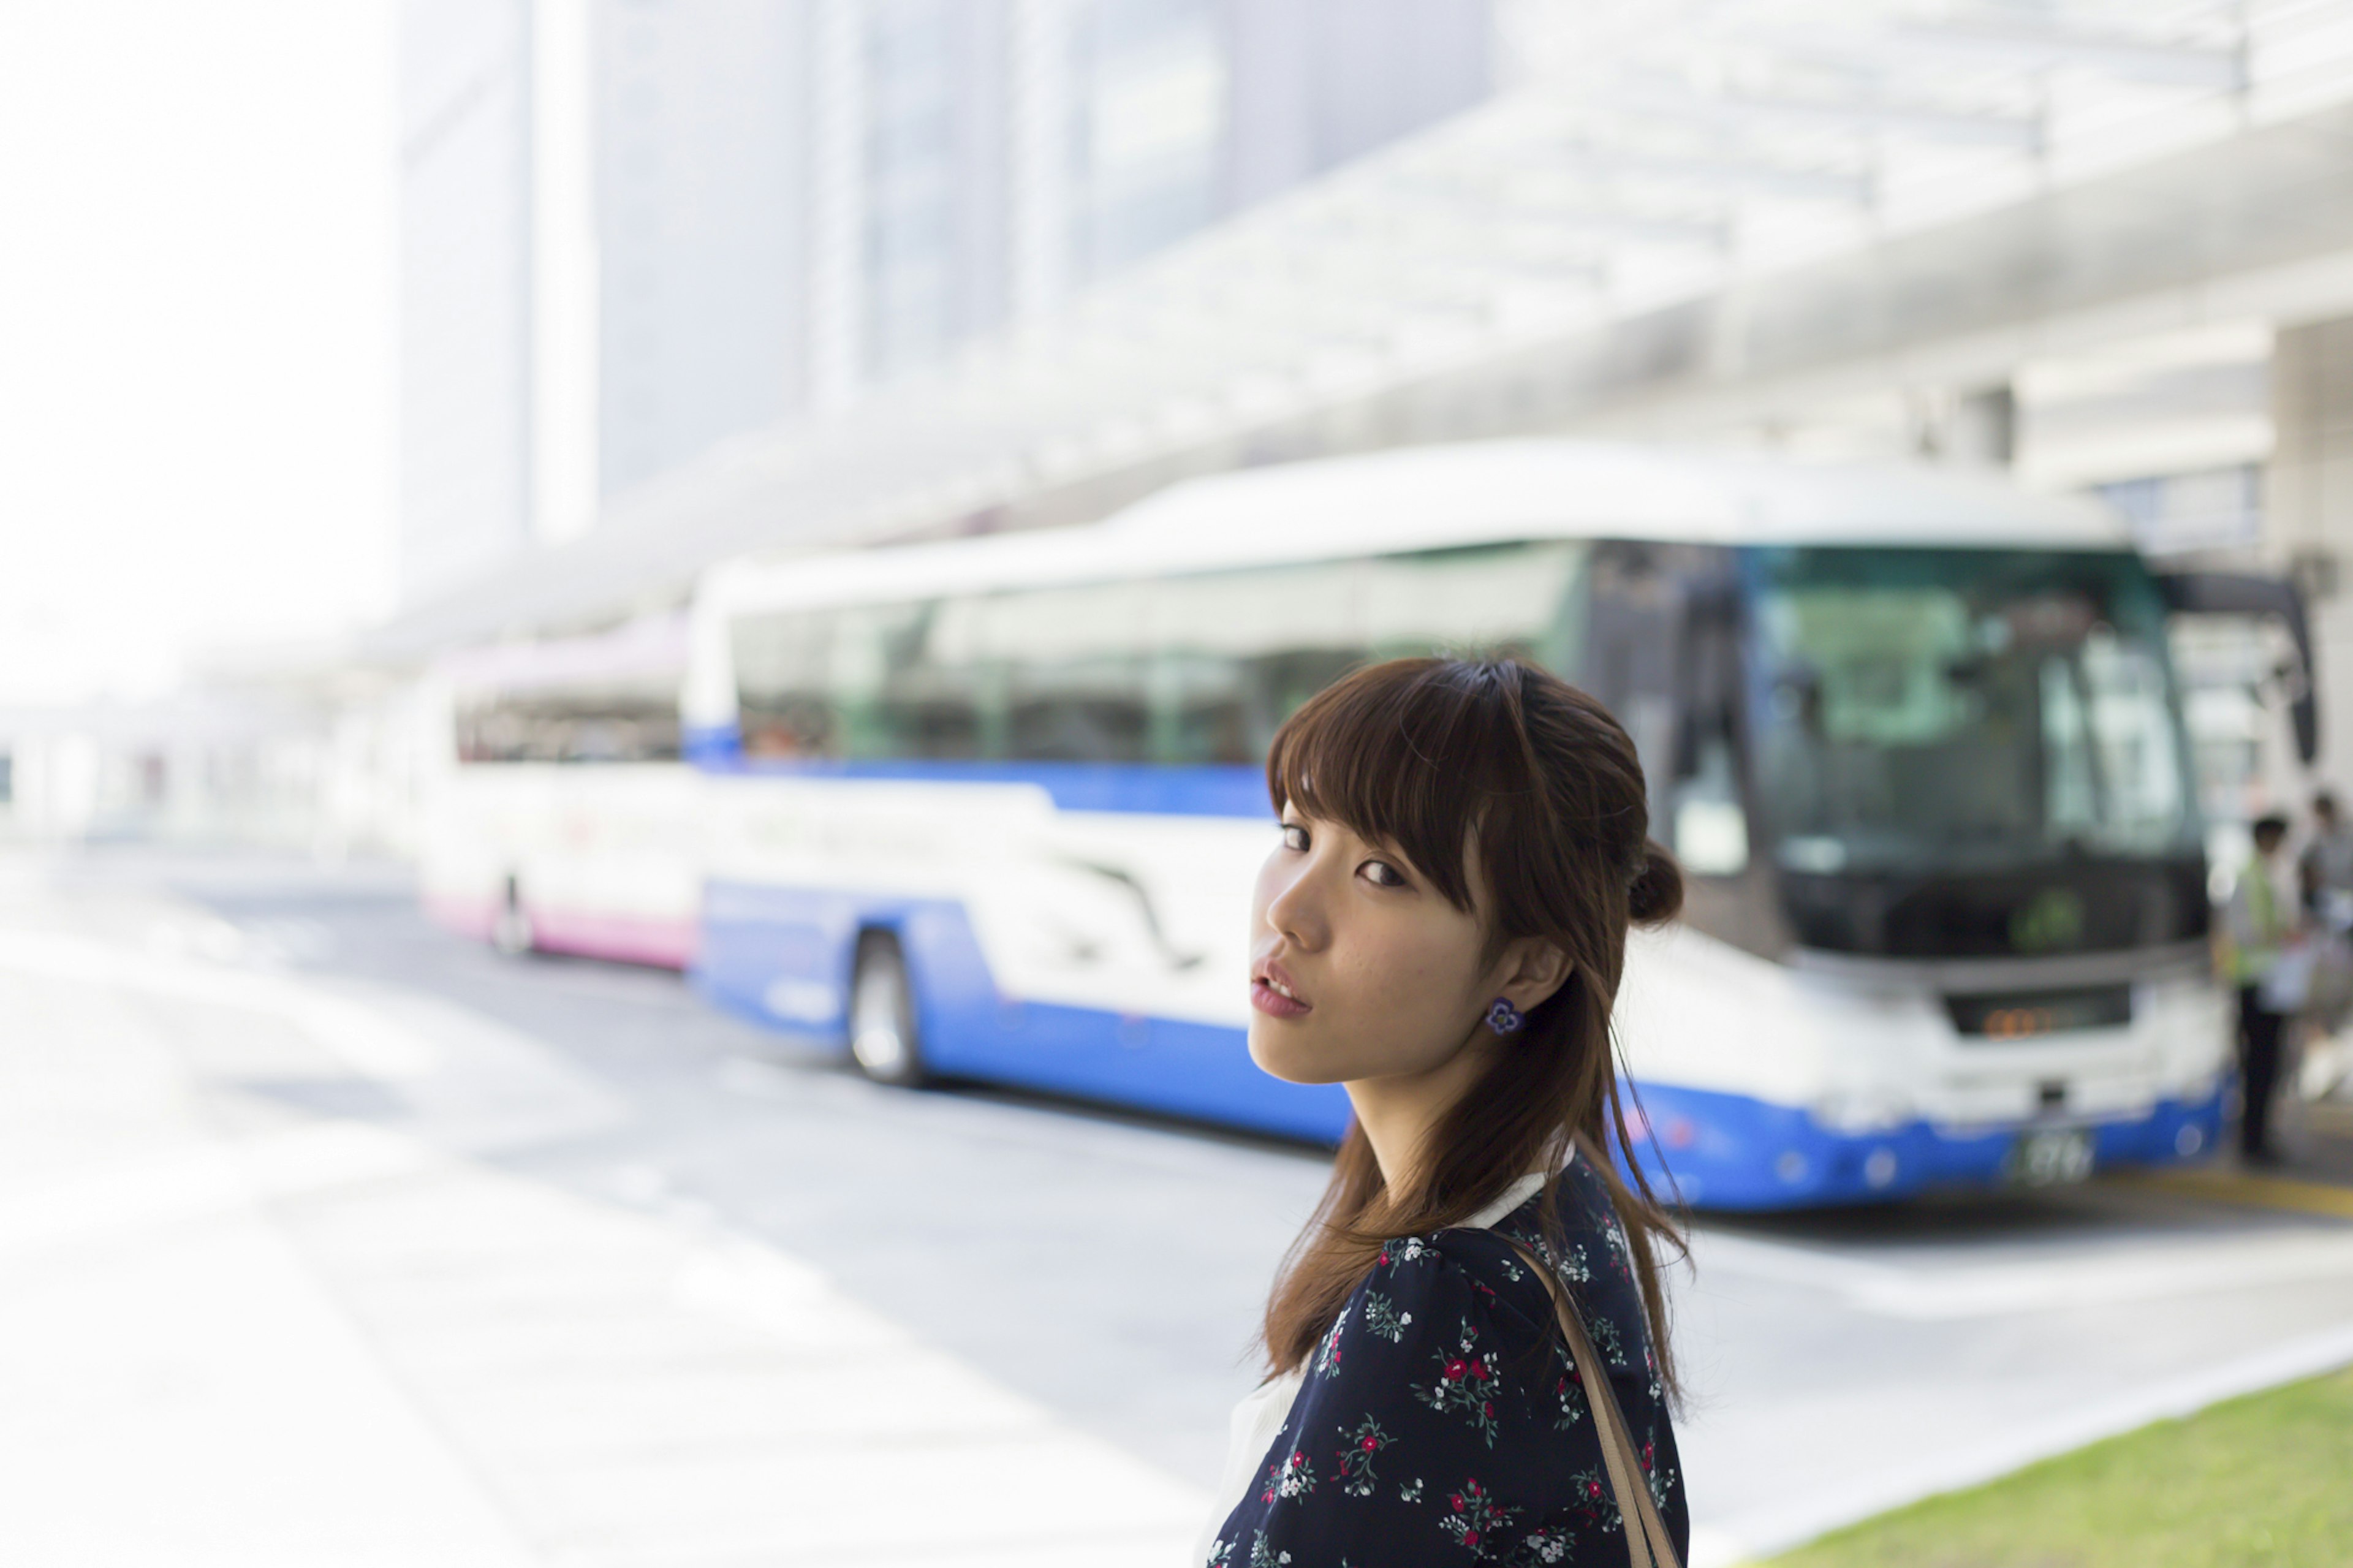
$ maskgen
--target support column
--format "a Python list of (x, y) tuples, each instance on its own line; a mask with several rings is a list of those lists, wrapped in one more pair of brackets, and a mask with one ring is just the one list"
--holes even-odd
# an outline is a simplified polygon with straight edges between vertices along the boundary
[(1010, 242), (1010, 316), (1023, 325), (1051, 314), (1068, 296), (1071, 241), (1070, 210), (1071, 162), (1070, 31), (1069, 0), (1015, 0), (1008, 64)]
[(2005, 384), (1962, 394), (1957, 397), (1950, 420), (1947, 456), (1957, 460), (2008, 468), (2015, 457), (2017, 421), (2016, 399), (2012, 387)]
[(2313, 621), (2321, 701), (2321, 750), (2316, 780), (2335, 786), (2342, 797), (2353, 784), (2353, 598), (2344, 591), (2345, 559), (2353, 543), (2353, 317), (2281, 328), (2276, 334), (2271, 375), (2274, 447), (2265, 476), (2263, 551), (2267, 568), (2290, 572), (2305, 590)]
[(827, 413), (855, 399), (863, 383), (866, 310), (864, 282), (866, 81), (864, 0), (818, 0), (813, 30), (811, 70), (811, 193), (808, 245), (810, 395), (814, 410)]
[(1915, 389), (1906, 395), (1906, 412), (1911, 447), (1921, 457), (1928, 459), (2008, 468), (2014, 462), (2018, 420), (2015, 393), (2009, 384), (1967, 390)]
[(567, 539), (594, 525), (599, 503), (597, 357), (599, 295), (594, 184), (593, 53), (588, 0), (533, 0), (529, 16), (531, 37), (532, 369), (531, 394), (533, 531), (542, 542)]

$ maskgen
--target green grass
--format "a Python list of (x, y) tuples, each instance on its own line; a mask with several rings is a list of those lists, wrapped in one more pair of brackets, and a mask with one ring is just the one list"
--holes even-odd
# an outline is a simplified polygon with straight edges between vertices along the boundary
[(2186, 1419), (2166, 1421), (2045, 1462), (1976, 1489), (1929, 1500), (1862, 1523), (1772, 1561), (1776, 1568), (2345, 1568), (2353, 1563), (2353, 1367), (2211, 1407)]

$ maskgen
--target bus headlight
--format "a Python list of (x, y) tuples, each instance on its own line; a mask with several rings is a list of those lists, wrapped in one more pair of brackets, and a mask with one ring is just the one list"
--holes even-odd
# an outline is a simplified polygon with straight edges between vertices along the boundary
[(1812, 1111), (1815, 1121), (1826, 1130), (1848, 1135), (1886, 1131), (1901, 1126), (1912, 1118), (1912, 1106), (1900, 1095), (1885, 1089), (1834, 1091), (1819, 1101)]
[(2183, 1083), (2175, 1093), (2179, 1104), (2192, 1107), (2204, 1105), (2221, 1093), (2221, 1080), (2220, 1074), (2209, 1071), (2201, 1073)]

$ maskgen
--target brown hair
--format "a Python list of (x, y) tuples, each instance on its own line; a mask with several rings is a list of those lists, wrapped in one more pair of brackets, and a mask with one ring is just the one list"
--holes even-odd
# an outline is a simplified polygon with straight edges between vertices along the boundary
[[(1673, 1387), (1654, 1243), (1683, 1241), (1635, 1162), (1611, 1047), (1610, 1021), (1630, 923), (1661, 924), (1681, 909), (1682, 876), (1668, 853), (1649, 839), (1644, 773), (1626, 731), (1598, 701), (1554, 676), (1516, 659), (1401, 658), (1361, 668), (1314, 697), (1277, 732), (1267, 763), (1271, 801), (1396, 847), (1459, 910), (1473, 912), (1465, 834), (1484, 874), (1490, 955), (1518, 937), (1555, 942), (1574, 966), (1562, 988), (1535, 1009), (1492, 1068), (1438, 1122), (1419, 1191), (1389, 1193), (1362, 1127), (1350, 1126), (1322, 1202), (1285, 1258), (1265, 1312), (1263, 1344), (1274, 1371), (1302, 1365), (1389, 1240), (1461, 1224), (1528, 1171), (1558, 1168), (1577, 1147), (1604, 1182), (1630, 1243), (1659, 1368)], [(1563, 1230), (1550, 1184), (1540, 1202), (1541, 1225), (1557, 1244)], [(1624, 1155), (1632, 1184), (1620, 1177), (1611, 1153)]]

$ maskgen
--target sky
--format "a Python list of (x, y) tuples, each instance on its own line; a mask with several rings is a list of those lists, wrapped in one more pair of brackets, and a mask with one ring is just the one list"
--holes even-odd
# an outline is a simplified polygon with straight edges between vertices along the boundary
[(225, 647), (301, 647), (385, 614), (393, 600), (396, 121), (392, 0), (0, 0), (0, 704), (72, 702), (165, 691), (190, 658)]

